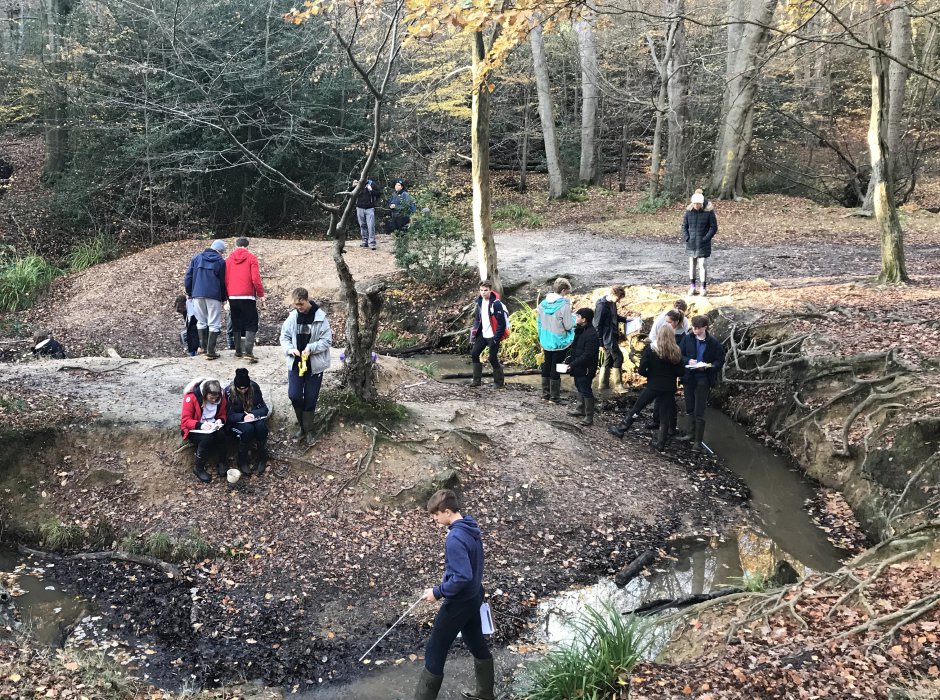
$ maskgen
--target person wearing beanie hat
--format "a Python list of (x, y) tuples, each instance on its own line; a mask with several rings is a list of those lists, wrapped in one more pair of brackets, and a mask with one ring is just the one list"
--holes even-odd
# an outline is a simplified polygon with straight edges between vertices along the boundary
[(586, 307), (578, 310), (575, 315), (575, 326), (574, 339), (570, 347), (570, 352), (566, 360), (568, 366), (567, 373), (573, 376), (575, 385), (579, 395), (577, 405), (568, 415), (582, 417), (581, 425), (592, 425), (595, 409), (595, 399), (591, 386), (597, 369), (600, 346), (599, 336), (593, 325), (594, 313), (592, 309)]
[(230, 434), (238, 440), (236, 456), (236, 466), (243, 475), (250, 475), (253, 469), (249, 460), (250, 449), (254, 444), (257, 453), (254, 471), (259, 475), (264, 473), (267, 465), (268, 456), (266, 445), (268, 434), (267, 418), (269, 409), (265, 402), (259, 385), (250, 379), (248, 369), (240, 366), (235, 372), (235, 377), (225, 392), (228, 406), (227, 425)]
[(225, 243), (217, 239), (206, 249), (192, 258), (184, 279), (185, 295), (194, 302), (193, 309), (197, 324), (197, 332), (199, 340), (199, 348), (204, 351), (207, 360), (213, 360), (219, 357), (216, 351), (216, 342), (221, 331), (222, 307), (227, 298), (225, 276), (225, 261), (221, 254), (225, 249)]
[[(706, 260), (711, 254), (711, 242), (718, 229), (717, 220), (712, 203), (707, 201), (702, 190), (698, 188), (692, 196), (684, 216), (681, 231), (681, 236), (689, 256), (689, 294), (706, 296), (707, 279), (706, 274)], [(700, 292), (696, 285), (696, 271), (697, 269), (700, 285)]]
[(384, 226), (386, 234), (392, 234), (396, 231), (406, 229), (410, 223), (410, 216), (416, 212), (416, 203), (414, 199), (407, 190), (404, 180), (400, 179), (395, 182), (394, 191), (389, 198), (389, 204), (390, 216), (386, 221)]

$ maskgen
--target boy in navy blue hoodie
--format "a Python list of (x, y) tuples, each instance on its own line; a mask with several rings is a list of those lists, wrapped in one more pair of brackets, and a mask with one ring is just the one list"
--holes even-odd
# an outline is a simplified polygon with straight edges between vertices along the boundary
[(447, 653), (459, 632), (474, 657), (476, 690), (463, 692), (463, 697), (469, 700), (494, 700), (494, 663), (482, 630), (480, 611), (484, 593), (482, 582), (484, 558), (480, 529), (473, 517), (461, 515), (456, 494), (450, 490), (438, 490), (429, 500), (427, 508), (437, 524), (448, 528), (445, 546), (445, 572), (441, 583), (425, 591), (423, 598), (430, 602), (443, 601), (434, 622), (432, 633), (426, 647), (425, 662), (415, 694), (415, 700), (435, 700), (440, 690)]

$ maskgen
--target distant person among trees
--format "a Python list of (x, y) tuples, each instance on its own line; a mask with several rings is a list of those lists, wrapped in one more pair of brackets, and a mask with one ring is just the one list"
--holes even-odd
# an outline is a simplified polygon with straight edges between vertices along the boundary
[(503, 367), (498, 357), (501, 342), (505, 334), (507, 313), (497, 294), (492, 290), (492, 281), (484, 280), (479, 285), (479, 295), (476, 301), (474, 319), (470, 334), (471, 338), (471, 359), (473, 375), (470, 386), (481, 387), (483, 366), (481, 360), (481, 355), (484, 349), (489, 348), (488, 358), (492, 368), (495, 387), (500, 388), (504, 386), (505, 379)]
[(682, 340), (680, 347), (691, 368), (686, 368), (683, 380), (686, 415), (688, 420), (694, 420), (691, 432), (693, 436), (692, 448), (693, 452), (702, 452), (705, 426), (705, 411), (710, 390), (718, 381), (725, 358), (725, 349), (721, 342), (707, 332), (709, 322), (706, 316), (698, 315), (691, 318), (692, 333), (686, 335)]
[(236, 369), (233, 381), (227, 388), (225, 393), (227, 401), (227, 427), (230, 433), (237, 438), (236, 466), (241, 473), (247, 475), (252, 474), (252, 467), (249, 461), (249, 452), (252, 445), (256, 447), (257, 455), (256, 472), (260, 475), (265, 472), (268, 457), (266, 443), (269, 431), (266, 418), (269, 414), (269, 409), (264, 400), (260, 386), (249, 377), (248, 368), (241, 367)]
[(257, 300), (261, 299), (264, 304), (264, 291), (260, 275), (257, 257), (248, 250), (249, 240), (243, 236), (236, 240), (236, 248), (226, 260), (226, 286), (229, 303), (229, 310), (234, 336), (234, 348), (236, 357), (243, 357), (252, 363), (258, 362), (253, 353), (259, 322)]
[(214, 379), (199, 378), (190, 383), (184, 391), (180, 425), (183, 438), (193, 444), (196, 449), (196, 459), (193, 470), (197, 478), (206, 483), (210, 482), (211, 478), (206, 468), (212, 458), (216, 459), (216, 470), (219, 477), (226, 476), (225, 462), (226, 456), (225, 435), (222, 429), (227, 417), (227, 403), (219, 381)]
[(655, 349), (652, 344), (646, 346), (642, 352), (637, 373), (647, 378), (647, 383), (631, 409), (627, 412), (619, 425), (609, 427), (607, 431), (621, 439), (638, 418), (644, 407), (655, 400), (659, 417), (659, 431), (655, 443), (656, 450), (663, 451), (668, 440), (669, 428), (673, 423), (673, 414), (675, 410), (675, 395), (678, 378), (686, 372), (682, 354), (675, 340), (674, 329), (665, 324), (659, 331)]
[[(381, 190), (370, 178), (357, 196), (356, 202), (357, 220), (360, 227), (361, 241), (361, 247), (367, 247), (375, 250), (377, 244), (375, 230), (375, 206), (381, 199)], [(356, 179), (352, 184), (353, 188), (358, 186), (360, 180)]]
[(570, 300), (566, 298), (571, 290), (571, 283), (565, 278), (559, 277), (554, 281), (553, 292), (548, 293), (537, 309), (537, 327), (539, 340), (543, 353), (543, 361), (541, 369), (542, 385), (542, 399), (557, 403), (560, 398), (561, 379), (556, 365), (564, 362), (567, 349), (574, 340), (574, 328), (575, 320)]
[[(689, 258), (689, 294), (706, 296), (707, 275), (706, 262), (711, 254), (711, 242), (718, 229), (717, 220), (712, 203), (706, 200), (701, 189), (697, 189), (692, 196), (683, 219), (681, 233)], [(700, 288), (696, 288), (696, 271), (698, 271)]]
[(578, 401), (575, 408), (569, 412), (569, 416), (582, 416), (580, 423), (587, 426), (592, 425), (595, 411), (595, 398), (591, 385), (597, 372), (600, 343), (598, 333), (592, 324), (595, 312), (588, 308), (581, 308), (576, 313), (576, 324), (574, 337), (567, 362), (569, 374), (573, 377), (578, 394)]
[(620, 324), (625, 323), (630, 319), (618, 314), (617, 305), (625, 296), (625, 288), (621, 285), (613, 285), (605, 296), (597, 300), (593, 315), (593, 324), (605, 352), (605, 358), (599, 386), (600, 390), (611, 389), (611, 382), (616, 390), (624, 389), (622, 381), (622, 369), (624, 356), (620, 346)]
[(187, 298), (192, 299), (194, 303), (194, 312), (196, 316), (199, 347), (204, 351), (207, 360), (213, 360), (219, 357), (216, 351), (216, 343), (221, 330), (222, 307), (226, 297), (226, 265), (222, 254), (225, 250), (225, 243), (221, 240), (215, 240), (210, 247), (193, 257), (185, 276), (184, 283)]
[(404, 180), (399, 179), (395, 182), (394, 191), (389, 198), (388, 205), (389, 203), (390, 214), (385, 223), (385, 232), (390, 235), (399, 230), (406, 230), (410, 222), (410, 216), (416, 212), (416, 202), (406, 188)]
[(310, 300), (308, 291), (304, 288), (295, 288), (290, 296), (294, 307), (282, 325), (279, 341), (287, 359), (288, 381), (288, 396), (293, 406), (298, 423), (298, 430), (291, 436), (298, 441), (305, 438), (308, 445), (314, 442), (314, 417), (324, 371), (330, 366), (330, 350), (332, 339), (330, 324), (324, 311)]

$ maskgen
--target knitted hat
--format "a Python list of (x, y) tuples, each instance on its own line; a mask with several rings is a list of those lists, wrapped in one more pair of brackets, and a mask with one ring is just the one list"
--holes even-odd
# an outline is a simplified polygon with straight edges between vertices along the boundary
[(233, 384), (236, 388), (245, 388), (251, 385), (250, 384), (249, 371), (245, 368), (237, 368), (235, 372), (235, 376)]
[(704, 194), (697, 192), (691, 196), (691, 204), (704, 204)]
[(224, 241), (219, 238), (212, 243), (210, 247), (220, 253), (225, 251), (226, 245)]

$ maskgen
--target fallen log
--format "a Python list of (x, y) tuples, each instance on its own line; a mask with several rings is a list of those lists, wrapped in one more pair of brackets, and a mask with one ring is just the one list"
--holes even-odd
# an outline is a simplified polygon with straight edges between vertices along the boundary
[(672, 608), (680, 609), (704, 602), (710, 601), (730, 595), (743, 592), (741, 588), (729, 588), (708, 593), (694, 594), (686, 597), (675, 599), (656, 599), (623, 614), (626, 615), (651, 615)]
[(621, 569), (615, 577), (614, 582), (618, 588), (622, 588), (641, 573), (643, 569), (657, 560), (658, 556), (655, 550), (646, 550)]
[[(528, 369), (524, 370), (519, 370), (505, 371), (503, 375), (507, 377), (518, 376), (532, 376), (540, 374), (542, 370), (536, 369)], [(447, 373), (440, 376), (440, 379), (469, 379), (473, 377), (472, 372), (455, 372), (453, 373)], [(488, 378), (492, 376), (492, 372), (487, 372), (482, 375)]]
[(56, 560), (69, 559), (94, 560), (116, 560), (125, 561), (160, 570), (172, 578), (179, 578), (180, 572), (177, 566), (153, 557), (128, 553), (119, 551), (106, 551), (82, 553), (71, 555), (61, 555), (32, 549), (19, 544), (18, 551), (22, 554), (43, 558)]

